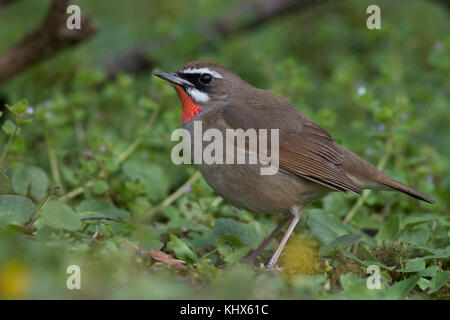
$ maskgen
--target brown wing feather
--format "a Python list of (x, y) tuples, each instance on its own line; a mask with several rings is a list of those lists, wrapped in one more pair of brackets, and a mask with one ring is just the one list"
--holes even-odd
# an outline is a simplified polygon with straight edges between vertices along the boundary
[(282, 99), (267, 92), (263, 96), (259, 102), (254, 100), (244, 105), (229, 105), (223, 108), (222, 114), (225, 121), (229, 127), (236, 129), (240, 128), (246, 130), (250, 128), (259, 129), (280, 129), (280, 171), (300, 176), (338, 191), (352, 191), (358, 194), (362, 194), (362, 190), (346, 175), (342, 166), (344, 159), (344, 155), (339, 145), (326, 131), (314, 123), (291, 105)]
[[(304, 133), (302, 129), (302, 132), (291, 133), (281, 137), (282, 141), (280, 148), (280, 169), (303, 177), (331, 188), (338, 191), (352, 191), (362, 195), (362, 190), (346, 175), (342, 167), (344, 157), (342, 152), (331, 137), (309, 133)], [(306, 132), (308, 132), (309, 126), (304, 126)]]

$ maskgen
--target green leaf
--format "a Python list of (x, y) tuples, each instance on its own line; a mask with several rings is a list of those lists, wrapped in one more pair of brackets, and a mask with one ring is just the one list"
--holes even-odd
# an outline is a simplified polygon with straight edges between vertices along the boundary
[(91, 211), (100, 212), (111, 218), (120, 218), (124, 220), (130, 220), (130, 213), (124, 210), (119, 209), (112, 203), (104, 200), (92, 199), (90, 200), (85, 200), (80, 203), (75, 209), (78, 213)]
[(418, 272), (424, 270), (426, 266), (426, 263), (424, 259), (422, 258), (416, 258), (414, 259), (406, 260), (406, 264), (404, 268), (405, 269), (397, 270), (400, 272)]
[(77, 213), (80, 218), (80, 219), (85, 218), (102, 217), (106, 217), (106, 215), (100, 212), (90, 211), (86, 211), (88, 212)]
[(240, 239), (233, 235), (229, 234), (225, 234), (220, 237), (217, 242), (217, 247), (219, 254), (223, 257), (224, 261), (229, 263), (233, 263), (237, 262), (247, 255), (251, 248), (244, 245)]
[(130, 235), (129, 239), (145, 250), (158, 249), (159, 251), (163, 246), (163, 242), (159, 241), (161, 232), (161, 230), (159, 230), (154, 227), (147, 225), (139, 225)]
[(330, 243), (340, 237), (350, 232), (348, 227), (344, 225), (341, 221), (331, 214), (319, 209), (313, 209), (308, 211), (308, 216), (306, 222), (312, 233), (323, 243)]
[(158, 166), (153, 165), (149, 165), (148, 163), (135, 160), (129, 160), (124, 163), (122, 169), (124, 174), (128, 179), (141, 182), (145, 187), (145, 194), (150, 200), (154, 202), (162, 200), (165, 196), (167, 192), (168, 186), (168, 180), (162, 169)]
[(354, 244), (362, 238), (362, 236), (360, 235), (351, 235), (347, 234), (347, 235), (340, 236), (340, 237), (332, 241), (332, 242), (321, 247), (321, 253), (325, 255), (335, 250), (345, 246), (348, 247), (352, 246)]
[(246, 245), (250, 245), (250, 242), (247, 230), (242, 224), (232, 219), (224, 218), (220, 218), (215, 221), (214, 227), (214, 231), (217, 236), (220, 237), (224, 235), (232, 235), (239, 239), (242, 243)]
[(424, 259), (445, 259), (450, 258), (450, 246), (448, 246), (447, 249), (439, 249), (441, 248), (433, 249), (428, 249), (428, 251), (433, 252), (431, 253), (433, 254), (422, 257)]
[(157, 240), (147, 240), (146, 242), (142, 244), (143, 249), (148, 250), (155, 249), (159, 250), (163, 248), (164, 244), (161, 241)]
[(402, 242), (413, 244), (423, 244), (427, 242), (431, 235), (431, 232), (428, 227), (421, 225), (408, 229), (404, 231), (403, 231), (399, 239)]
[(381, 270), (384, 270), (391, 271), (395, 269), (395, 266), (387, 266), (377, 261), (371, 260), (362, 260), (355, 256), (354, 254), (347, 250), (345, 250), (342, 252), (344, 256), (357, 262), (366, 268), (370, 266), (371, 265), (375, 265), (379, 266)]
[(429, 277), (433, 276), (437, 274), (439, 270), (439, 266), (435, 265), (432, 265), (421, 271), (418, 274), (422, 276), (423, 277)]
[(0, 194), (6, 194), (10, 192), (11, 191), (11, 187), (10, 182), (8, 177), (4, 171), (0, 169)]
[(406, 227), (406, 226), (418, 224), (426, 222), (431, 222), (435, 221), (439, 224), (446, 226), (450, 225), (449, 218), (439, 215), (436, 214), (426, 213), (426, 215), (422, 214), (416, 214), (405, 217), (402, 222), (402, 229)]
[(347, 273), (340, 276), (339, 280), (343, 290), (346, 291), (353, 290), (357, 290), (361, 288), (362, 287), (366, 287), (366, 279), (361, 278), (361, 276), (350, 272), (351, 273)]
[(376, 236), (377, 241), (380, 242), (391, 242), (396, 240), (400, 232), (401, 218), (399, 215), (393, 215), (383, 224)]
[(33, 199), (38, 200), (43, 199), (46, 195), (49, 183), (47, 175), (43, 170), (37, 167), (33, 166), (23, 167), (14, 171), (12, 175), (11, 181), (13, 189), (16, 193), (25, 195), (29, 194)]
[(244, 226), (247, 232), (247, 235), (249, 240), (249, 244), (252, 249), (257, 249), (259, 246), (271, 232), (272, 228), (264, 226), (263, 224), (257, 221), (252, 221), (250, 222), (245, 224)]
[(93, 184), (92, 189), (93, 193), (99, 195), (104, 193), (105, 192), (109, 189), (109, 186), (105, 181), (101, 180), (96, 180)]
[(7, 106), (10, 111), (17, 117), (21, 114), (25, 113), (27, 108), (29, 105), (28, 101), (26, 99), (22, 99), (11, 106)]
[(429, 286), (431, 281), (425, 278), (420, 278), (417, 284), (422, 291), (425, 291)]
[(75, 213), (72, 209), (63, 203), (57, 200), (52, 199), (45, 205), (40, 214), (45, 224), (52, 228), (57, 229), (63, 229), (67, 230), (72, 231), (78, 230), (82, 225), (79, 215)]
[(435, 275), (432, 279), (430, 283), (430, 288), (431, 288), (428, 294), (431, 294), (436, 292), (447, 283), (450, 279), (450, 271), (444, 271)]
[(194, 249), (192, 249), (184, 242), (175, 235), (174, 234), (170, 234), (170, 240), (171, 238), (170, 246), (173, 251), (174, 251), (176, 256), (180, 259), (187, 262), (192, 263), (197, 262), (198, 258), (196, 253)]
[(27, 198), (22, 196), (12, 195), (0, 195), (0, 229), (8, 225), (13, 223), (17, 223), (22, 224), (28, 221), (31, 217), (35, 210), (35, 206), (31, 200)]
[(225, 261), (229, 263), (235, 263), (239, 261), (247, 255), (251, 250), (251, 248), (249, 247), (244, 247), (236, 250), (231, 254), (225, 257), (224, 258)]
[(416, 275), (404, 280), (396, 283), (391, 287), (387, 289), (386, 294), (386, 298), (389, 299), (405, 299), (408, 294), (416, 285), (420, 279), (420, 275)]
[(15, 130), (16, 129), (16, 125), (10, 120), (6, 120), (3, 126), (2, 127), (3, 131), (8, 135), (11, 135)]

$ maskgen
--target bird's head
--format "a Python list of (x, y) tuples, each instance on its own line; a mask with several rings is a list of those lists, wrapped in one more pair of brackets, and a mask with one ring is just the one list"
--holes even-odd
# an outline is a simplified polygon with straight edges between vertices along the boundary
[(171, 83), (175, 88), (178, 94), (182, 104), (182, 124), (188, 122), (200, 116), (209, 110), (226, 106), (239, 91), (244, 87), (249, 85), (236, 74), (227, 68), (219, 64), (207, 61), (197, 61), (188, 63), (182, 67), (175, 73), (155, 72), (155, 75)]

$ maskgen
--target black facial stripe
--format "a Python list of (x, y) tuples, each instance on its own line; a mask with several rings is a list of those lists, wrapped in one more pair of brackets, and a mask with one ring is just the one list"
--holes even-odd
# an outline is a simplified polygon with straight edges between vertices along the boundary
[(202, 92), (207, 92), (208, 90), (208, 86), (200, 82), (200, 80), (199, 80), (203, 73), (186, 73), (180, 72), (179, 71), (178, 76), (188, 81), (194, 85), (196, 89), (197, 89)]
[(202, 74), (192, 73), (179, 73), (178, 75), (184, 79), (192, 83), (192, 84), (196, 84), (196, 83), (201, 75)]

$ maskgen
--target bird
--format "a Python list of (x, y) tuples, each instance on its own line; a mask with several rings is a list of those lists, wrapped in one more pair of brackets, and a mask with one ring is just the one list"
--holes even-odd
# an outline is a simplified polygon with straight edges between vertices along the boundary
[[(341, 146), (328, 132), (312, 121), (286, 100), (270, 92), (252, 86), (231, 70), (220, 64), (208, 61), (194, 61), (184, 65), (175, 73), (157, 72), (153, 74), (167, 81), (175, 88), (182, 105), (182, 115), (181, 120), (183, 129), (194, 135), (195, 122), (202, 122), (201, 130), (215, 129), (224, 134), (231, 129), (235, 130), (264, 129), (269, 130), (278, 129), (278, 172), (270, 175), (262, 175), (260, 170), (263, 164), (232, 164), (198, 163), (196, 166), (207, 183), (217, 194), (235, 206), (254, 213), (271, 214), (283, 214), (284, 218), (264, 241), (247, 259), (252, 262), (283, 229), (290, 222), (278, 246), (266, 266), (267, 270), (273, 270), (284, 247), (302, 215), (305, 206), (326, 196), (331, 192), (352, 192), (362, 196), (364, 189), (399, 191), (411, 197), (433, 204), (435, 200), (426, 195), (390, 178), (354, 153)], [(243, 147), (248, 151), (249, 147), (247, 143)], [(194, 143), (191, 138), (191, 151)]]

